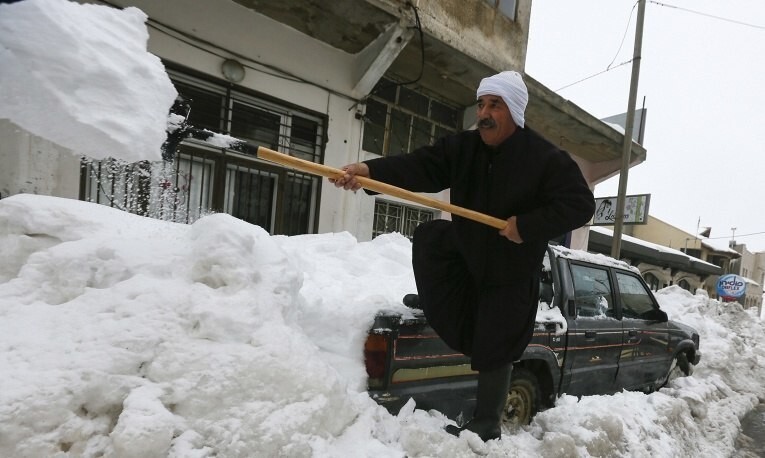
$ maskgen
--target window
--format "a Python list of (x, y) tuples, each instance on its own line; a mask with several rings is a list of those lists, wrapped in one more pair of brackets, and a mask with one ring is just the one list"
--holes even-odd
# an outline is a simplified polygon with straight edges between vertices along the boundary
[(447, 134), (457, 132), (461, 126), (461, 109), (453, 107), (434, 98), (400, 85), (388, 79), (382, 78), (366, 102), (362, 148), (366, 151), (384, 156), (394, 156), (408, 153), (418, 147), (431, 144), (437, 139)]
[(690, 283), (685, 279), (683, 279), (678, 282), (678, 286), (687, 291), (690, 291), (691, 289)]
[(575, 300), (578, 316), (591, 317), (611, 317), (615, 316), (615, 312), (613, 300), (611, 284), (607, 270), (578, 264), (571, 264), (571, 269), (575, 292)]
[(498, 7), (500, 12), (511, 20), (515, 20), (516, 14), (516, 0), (498, 0)]
[(321, 163), (324, 138), (324, 119), (313, 114), (275, 103), (233, 88), (190, 76), (171, 69), (169, 73), (178, 92), (189, 103), (188, 121), (193, 127), (230, 135), (246, 141), (253, 153), (233, 152), (191, 139), (182, 142), (172, 163), (165, 162), (133, 164), (120, 164), (113, 161), (83, 162), (80, 196), (82, 200), (98, 202), (143, 215), (172, 221), (190, 223), (207, 213), (222, 211), (261, 227), (273, 234), (295, 235), (314, 232), (317, 221), (320, 177), (299, 173), (278, 165), (257, 160), (254, 152), (259, 145), (314, 162)]
[(653, 317), (658, 308), (654, 302), (649, 292), (642, 283), (638, 277), (617, 271), (616, 275), (622, 306), (624, 316), (634, 318), (649, 319)]
[(505, 16), (512, 20), (515, 20), (516, 14), (516, 10), (517, 0), (484, 0), (493, 8), (497, 8)]
[(683, 250), (680, 251), (684, 251), (687, 255), (700, 259), (701, 259), (702, 253), (700, 249), (695, 249), (687, 248)]
[(282, 120), (281, 114), (272, 112), (266, 109), (239, 102), (234, 102), (231, 117), (231, 132), (232, 136), (245, 140), (254, 145), (264, 147), (275, 150), (279, 149), (280, 143)]
[(264, 228), (271, 228), (275, 217), (276, 204), (275, 199), (278, 180), (278, 175), (254, 168), (245, 163), (229, 164), (227, 168), (225, 200), (224, 211), (252, 224), (258, 225)]
[(375, 203), (375, 208), (373, 224), (373, 238), (384, 233), (398, 232), (405, 236), (411, 240), (415, 229), (420, 224), (434, 219), (434, 211), (406, 205), (400, 204), (378, 199)]
[(649, 273), (644, 274), (644, 279), (649, 286), (650, 289), (657, 292), (660, 287), (660, 282), (658, 278), (653, 274), (649, 272)]

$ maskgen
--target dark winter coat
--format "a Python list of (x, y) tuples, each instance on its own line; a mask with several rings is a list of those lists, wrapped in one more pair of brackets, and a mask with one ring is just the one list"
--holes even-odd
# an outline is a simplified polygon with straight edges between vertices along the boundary
[(371, 178), (413, 191), (437, 192), (450, 188), (450, 203), (502, 219), (516, 216), (518, 229), (524, 243), (517, 244), (498, 234), (498, 229), (454, 215), (452, 223), (437, 221), (421, 225), (415, 233), (413, 244), (413, 265), (421, 305), (430, 324), (447, 344), (456, 350), (471, 356), (473, 370), (490, 370), (519, 358), (532, 337), (538, 301), (538, 277), (548, 241), (587, 223), (594, 213), (594, 198), (578, 166), (567, 153), (559, 149), (528, 128), (518, 130), (496, 149), (483, 144), (478, 131), (468, 131), (440, 139), (434, 145), (420, 148), (409, 154), (367, 161)]
[(485, 146), (476, 130), (467, 131), (440, 139), (434, 145), (420, 148), (409, 154), (367, 161), (371, 178), (413, 191), (422, 192), (438, 192), (451, 187), (450, 200), (452, 204), (504, 219), (516, 215), (518, 229), (524, 243), (516, 244), (497, 234), (497, 229), (454, 215), (461, 250), (476, 281), (480, 284), (502, 284), (528, 280), (529, 276), (538, 273), (547, 241), (587, 224), (594, 212), (594, 198), (578, 166), (567, 154), (528, 128), (518, 130), (496, 149)]

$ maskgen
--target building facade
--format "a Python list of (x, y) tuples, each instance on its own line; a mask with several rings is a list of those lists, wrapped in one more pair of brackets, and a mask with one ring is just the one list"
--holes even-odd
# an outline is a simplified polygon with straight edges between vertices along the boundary
[[(711, 295), (715, 294), (707, 286), (711, 278), (718, 278), (722, 271), (720, 266), (689, 255), (682, 251), (651, 241), (623, 234), (621, 244), (620, 259), (638, 268), (649, 287), (655, 291), (672, 285), (676, 285), (692, 293), (701, 288), (707, 291)], [(611, 228), (594, 226), (590, 228), (589, 250), (598, 253), (609, 255), (611, 251), (613, 232)]]
[[(700, 288), (704, 289), (710, 297), (720, 299), (716, 289), (721, 275), (736, 274), (745, 278), (747, 283), (746, 294), (737, 300), (745, 307), (761, 307), (763, 300), (763, 284), (765, 284), (765, 253), (750, 253), (744, 244), (737, 244), (733, 241), (714, 239), (689, 233), (649, 215), (646, 224), (624, 225), (624, 232), (628, 245), (624, 256), (640, 269), (646, 282), (655, 290), (671, 285), (678, 285), (690, 291)], [(651, 255), (654, 259), (650, 260), (645, 247), (653, 244), (661, 248)], [(596, 245), (600, 236), (591, 237), (590, 248), (602, 250), (603, 246)], [(642, 245), (643, 248), (630, 248), (629, 243)], [(683, 256), (690, 257), (690, 264), (682, 260)], [(635, 251), (646, 251), (642, 256)]]
[[(183, 101), (178, 108), (192, 125), (243, 139), (253, 150), (261, 146), (334, 167), (374, 157), (404, 154), (447, 133), (471, 128), (475, 120), (475, 91), (481, 78), (503, 70), (524, 71), (532, 0), (340, 0), (329, 2), (305, 0), (262, 1), (254, 0), (111, 0), (88, 2), (117, 7), (137, 6), (148, 15), (149, 51), (161, 58)], [(180, 145), (171, 162), (130, 164), (88, 160), (32, 135), (6, 120), (0, 120), (0, 197), (25, 192), (88, 200), (155, 217), (188, 223), (209, 212), (226, 212), (279, 235), (348, 231), (362, 241), (392, 230), (408, 235), (419, 222), (450, 215), (387, 196), (340, 192), (322, 179), (258, 159), (254, 154), (226, 149), (188, 138)], [(623, 135), (525, 75), (530, 97), (526, 115), (527, 124), (570, 153), (580, 166), (591, 187), (617, 173), (621, 165)], [(584, 228), (571, 234), (573, 248), (587, 248), (588, 231)], [(645, 161), (645, 149), (633, 142), (631, 165)], [(448, 190), (430, 197), (448, 201)]]
[(745, 278), (747, 282), (745, 294), (739, 301), (746, 307), (757, 307), (761, 309), (763, 302), (763, 285), (765, 285), (765, 252), (753, 253), (748, 250), (745, 244), (738, 244), (733, 241), (732, 248), (742, 256), (732, 263), (731, 272)]

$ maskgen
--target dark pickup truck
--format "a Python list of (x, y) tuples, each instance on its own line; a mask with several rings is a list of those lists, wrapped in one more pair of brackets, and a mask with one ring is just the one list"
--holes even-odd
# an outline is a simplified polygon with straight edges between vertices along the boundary
[[(504, 421), (510, 424), (527, 424), (538, 411), (553, 405), (556, 398), (564, 393), (576, 396), (615, 393), (623, 389), (650, 392), (660, 388), (676, 375), (689, 375), (700, 358), (698, 333), (688, 326), (669, 320), (637, 270), (624, 263), (608, 257), (552, 245), (548, 249), (542, 269), (540, 306), (532, 341), (514, 366)], [(421, 311), (413, 309), (407, 314), (379, 313), (365, 343), (365, 358), (370, 396), (394, 414), (411, 398), (421, 410), (435, 409), (460, 423), (472, 417), (475, 400), (476, 372), (471, 371), (469, 358), (449, 348), (431, 329)]]

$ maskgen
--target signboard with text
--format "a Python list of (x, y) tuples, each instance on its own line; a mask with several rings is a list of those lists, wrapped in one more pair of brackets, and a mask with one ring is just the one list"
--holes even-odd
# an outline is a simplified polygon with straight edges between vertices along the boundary
[(728, 274), (719, 278), (717, 285), (717, 292), (720, 297), (735, 299), (744, 295), (746, 291), (746, 282), (744, 278), (734, 274)]
[[(640, 195), (625, 196), (625, 205), (623, 219), (623, 224), (647, 224), (650, 194), (644, 194)], [(615, 225), (616, 215), (617, 197), (595, 198), (596, 208), (592, 224), (596, 226)]]

